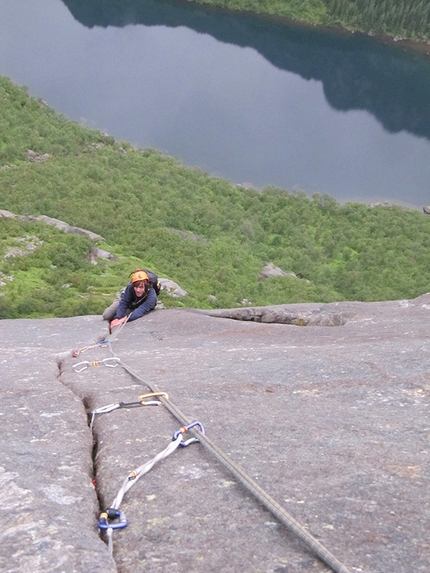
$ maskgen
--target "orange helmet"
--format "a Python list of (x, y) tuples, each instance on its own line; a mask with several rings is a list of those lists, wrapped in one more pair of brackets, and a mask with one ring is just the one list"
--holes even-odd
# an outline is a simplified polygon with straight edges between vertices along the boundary
[(149, 281), (149, 277), (148, 277), (147, 273), (141, 270), (138, 270), (132, 274), (131, 281), (133, 283), (135, 283), (143, 281)]

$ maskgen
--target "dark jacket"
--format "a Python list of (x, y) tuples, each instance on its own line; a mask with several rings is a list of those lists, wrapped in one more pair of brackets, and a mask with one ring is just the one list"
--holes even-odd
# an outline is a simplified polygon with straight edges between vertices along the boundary
[(114, 318), (122, 318), (127, 315), (130, 314), (128, 321), (132, 321), (140, 318), (155, 308), (157, 301), (157, 296), (154, 289), (150, 286), (148, 291), (142, 297), (138, 298), (135, 293), (132, 283), (129, 283), (123, 293), (122, 293), (119, 305)]

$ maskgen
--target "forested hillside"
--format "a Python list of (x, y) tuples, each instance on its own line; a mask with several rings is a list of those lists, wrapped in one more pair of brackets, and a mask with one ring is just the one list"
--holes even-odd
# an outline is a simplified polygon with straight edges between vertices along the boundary
[[(183, 165), (175, 159), (149, 149), (142, 150), (67, 120), (5, 78), (0, 78), (0, 208), (21, 215), (47, 215), (101, 235), (105, 239), (98, 245), (117, 256), (120, 261), (100, 260), (96, 266), (87, 258), (93, 245), (88, 237), (68, 235), (39, 223), (0, 218), (0, 317), (37, 316), (99, 313), (138, 266), (145, 266), (176, 282), (189, 293), (186, 298), (176, 299), (161, 295), (166, 305), (222, 308), (247, 304), (260, 305), (307, 301), (410, 299), (430, 290), (430, 217), (398, 207), (371, 207), (361, 204), (340, 205), (329, 196), (308, 196), (303, 192), (290, 193), (282, 189), (247, 190)], [(260, 280), (261, 269), (269, 262), (296, 276), (276, 277)]]
[(430, 37), (430, 3), (426, 0), (326, 0), (328, 9), (328, 18), (332, 21), (346, 27), (368, 31), (372, 31), (393, 34), (421, 39)]
[(195, 0), (201, 4), (211, 4), (235, 10), (243, 10), (274, 15), (325, 26), (338, 26), (351, 29), (382, 34), (397, 35), (417, 39), (430, 39), (430, 5), (428, 0), (263, 0)]

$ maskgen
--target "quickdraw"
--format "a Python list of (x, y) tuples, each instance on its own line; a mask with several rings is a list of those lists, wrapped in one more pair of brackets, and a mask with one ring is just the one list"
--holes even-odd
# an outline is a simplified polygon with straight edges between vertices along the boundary
[(145, 463), (129, 473), (125, 479), (110, 508), (106, 509), (100, 516), (98, 522), (98, 526), (100, 530), (105, 530), (107, 534), (110, 554), (112, 555), (113, 549), (112, 534), (115, 529), (121, 529), (126, 527), (128, 523), (124, 515), (119, 509), (125, 494), (143, 475), (149, 472), (156, 463), (166, 458), (180, 446), (184, 444), (186, 445), (200, 441), (193, 438), (184, 443), (182, 434), (194, 427), (198, 426), (203, 434), (205, 429), (200, 422), (196, 421), (186, 426), (184, 426), (174, 433), (172, 440), (168, 446), (151, 460)]
[(138, 396), (138, 401), (128, 403), (122, 402), (107, 405), (99, 408), (91, 412), (92, 416), (90, 425), (90, 429), (92, 429), (96, 415), (106, 414), (118, 409), (127, 409), (144, 406), (163, 406), (163, 403), (159, 400), (155, 400), (145, 401), (146, 398), (153, 398), (164, 397), (167, 401), (169, 397), (167, 392), (155, 392), (153, 393), (146, 394)]
[[(101, 514), (99, 520), (99, 529), (106, 531), (110, 554), (113, 555), (113, 545), (112, 536), (114, 530), (126, 527), (128, 522), (119, 507), (126, 492), (133, 485), (159, 461), (166, 457), (180, 446), (186, 447), (192, 443), (201, 442), (248, 490), (288, 528), (298, 536), (318, 557), (336, 573), (349, 573), (349, 570), (316, 539), (291, 516), (236, 464), (225, 455), (205, 434), (204, 428), (200, 422), (193, 422), (174, 433), (170, 444), (161, 452), (151, 460), (130, 473), (126, 478), (111, 507)], [(96, 366), (103, 364), (114, 368), (121, 360), (115, 357), (99, 362), (84, 362), (76, 364), (73, 368), (76, 372), (80, 372), (92, 365)], [(125, 407), (133, 407), (139, 405), (151, 405), (144, 399), (153, 395), (141, 395), (138, 403), (124, 404), (126, 403), (112, 404), (100, 409), (95, 413), (106, 413), (115, 409)], [(122, 368), (133, 377), (149, 387), (156, 394), (163, 395), (156, 386), (140, 376), (121, 361)], [(168, 401), (167, 395), (165, 395), (166, 400), (165, 404), (168, 409), (176, 418), (182, 422), (186, 419), (185, 415), (175, 406)], [(197, 426), (201, 434), (201, 440), (195, 437), (185, 441), (183, 439), (183, 434)], [(126, 323), (126, 321), (117, 329), (116, 338)]]
[(107, 338), (93, 345), (84, 347), (77, 350), (78, 351), (73, 352), (72, 356), (75, 358), (80, 354), (84, 353), (87, 350), (93, 348), (99, 348), (97, 347), (103, 348), (108, 347), (110, 346), (110, 342)]
[(83, 371), (91, 366), (98, 366), (102, 365), (113, 368), (117, 366), (120, 362), (120, 359), (116, 357), (106, 358), (100, 361), (95, 361), (91, 362), (85, 361), (73, 365), (73, 371), (78, 373)]

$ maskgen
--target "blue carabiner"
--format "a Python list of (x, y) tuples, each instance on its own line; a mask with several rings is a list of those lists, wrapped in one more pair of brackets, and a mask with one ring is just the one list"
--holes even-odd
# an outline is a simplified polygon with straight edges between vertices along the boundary
[[(101, 513), (98, 523), (99, 530), (116, 529), (122, 529), (127, 527), (128, 523), (125, 514), (119, 510), (114, 508), (107, 508), (105, 512)], [(120, 520), (114, 523), (111, 523), (110, 520)]]
[[(188, 425), (181, 428), (173, 434), (172, 441), (177, 440), (180, 434), (183, 434), (194, 427), (198, 426), (202, 434), (205, 435), (205, 431), (204, 427), (202, 423), (198, 421), (194, 421)], [(186, 447), (193, 443), (198, 443), (200, 440), (196, 438), (191, 438), (185, 441), (183, 439), (180, 444), (181, 447)]]

